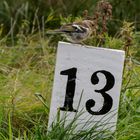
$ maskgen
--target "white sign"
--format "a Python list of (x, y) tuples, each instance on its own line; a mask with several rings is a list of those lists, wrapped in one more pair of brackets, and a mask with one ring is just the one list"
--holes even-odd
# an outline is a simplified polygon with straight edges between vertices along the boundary
[[(49, 128), (53, 122), (56, 118), (59, 107), (61, 116), (62, 119), (67, 112), (67, 120), (72, 120), (75, 116), (76, 113), (83, 111), (82, 115), (80, 115), (76, 121), (78, 125), (78, 130), (90, 128), (94, 126), (97, 121), (100, 125), (104, 124), (104, 129), (108, 128), (113, 131), (116, 129), (117, 115), (119, 104), (120, 92), (121, 88), (122, 78), (124, 59), (125, 56), (124, 51), (103, 48), (91, 47), (86, 47), (76, 44), (72, 44), (63, 42), (59, 42), (57, 53), (57, 59), (55, 73), (53, 90), (51, 104), (49, 119)], [(86, 127), (82, 127), (86, 124)]]

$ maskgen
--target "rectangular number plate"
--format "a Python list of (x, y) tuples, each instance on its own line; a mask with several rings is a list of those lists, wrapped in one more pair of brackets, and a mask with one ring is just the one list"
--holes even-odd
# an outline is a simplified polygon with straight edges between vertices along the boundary
[(122, 79), (123, 67), (125, 54), (124, 51), (103, 48), (91, 47), (86, 47), (79, 45), (62, 42), (59, 42), (57, 53), (57, 59), (55, 73), (53, 90), (51, 104), (49, 119), (49, 128), (54, 120), (56, 120), (58, 109), (60, 109), (60, 118), (63, 118), (65, 114), (67, 122), (71, 121), (75, 116), (76, 112), (77, 114), (83, 112), (78, 118), (76, 122), (78, 124), (77, 127), (78, 130), (91, 128), (97, 123), (102, 126), (102, 130), (108, 128), (113, 131), (116, 129), (117, 116), (118, 112), (120, 94)]

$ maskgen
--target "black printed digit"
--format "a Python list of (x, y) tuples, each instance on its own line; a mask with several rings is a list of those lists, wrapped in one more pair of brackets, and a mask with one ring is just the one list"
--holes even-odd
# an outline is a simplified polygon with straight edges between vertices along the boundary
[(72, 69), (65, 70), (60, 72), (61, 75), (68, 75), (68, 78), (66, 86), (66, 91), (64, 105), (63, 107), (60, 107), (60, 110), (65, 111), (77, 112), (75, 111), (77, 110), (73, 109), (73, 100), (75, 92), (76, 82), (75, 83), (76, 79), (77, 68), (70, 68)]
[(111, 110), (113, 104), (113, 100), (110, 95), (105, 92), (109, 91), (112, 87), (113, 89), (113, 87), (115, 83), (115, 79), (113, 75), (110, 72), (103, 70), (99, 71), (97, 71), (94, 73), (93, 74), (91, 77), (91, 82), (94, 86), (95, 85), (99, 83), (99, 79), (97, 75), (99, 73), (101, 73), (105, 75), (106, 79), (106, 85), (104, 86), (105, 87), (99, 90), (95, 90), (95, 92), (99, 93), (103, 96), (104, 100), (103, 106), (101, 110), (99, 111), (92, 111), (91, 108), (94, 107), (95, 103), (96, 102), (92, 99), (89, 99), (86, 103), (86, 109), (90, 114), (95, 115), (103, 115), (107, 113)]

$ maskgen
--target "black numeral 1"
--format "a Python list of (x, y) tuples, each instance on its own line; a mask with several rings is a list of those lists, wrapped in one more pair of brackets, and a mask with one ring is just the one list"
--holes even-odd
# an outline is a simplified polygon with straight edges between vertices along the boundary
[(72, 69), (65, 70), (60, 72), (61, 75), (68, 75), (68, 78), (66, 86), (66, 91), (64, 105), (63, 107), (60, 107), (60, 110), (65, 111), (77, 112), (75, 111), (77, 110), (73, 109), (73, 101), (75, 90), (76, 84), (75, 80), (76, 82), (76, 78), (77, 68), (70, 68)]

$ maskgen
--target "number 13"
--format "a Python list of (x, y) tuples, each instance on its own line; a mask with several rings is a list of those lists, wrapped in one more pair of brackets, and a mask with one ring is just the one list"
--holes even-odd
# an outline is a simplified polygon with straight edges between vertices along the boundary
[[(104, 99), (104, 101), (102, 109), (99, 111), (92, 111), (91, 108), (95, 106), (95, 101), (92, 99), (87, 100), (86, 103), (86, 109), (90, 114), (95, 115), (103, 115), (107, 113), (111, 110), (113, 104), (113, 100), (110, 95), (106, 93), (108, 91), (113, 88), (113, 87), (115, 83), (115, 79), (113, 75), (109, 72), (104, 70), (100, 70), (93, 73), (91, 77), (91, 82), (94, 86), (95, 85), (99, 83), (99, 79), (97, 75), (99, 73), (101, 73), (105, 75), (106, 80), (106, 84), (103, 88), (99, 90), (95, 90), (95, 92), (100, 93)], [(75, 112), (78, 110), (73, 109), (73, 100), (75, 92), (76, 82), (76, 78), (77, 68), (73, 67), (75, 68), (71, 68), (67, 70), (65, 70), (60, 72), (61, 75), (68, 75), (68, 78), (66, 87), (66, 91), (64, 105), (63, 107), (60, 107), (60, 110), (64, 111), (68, 111)]]

